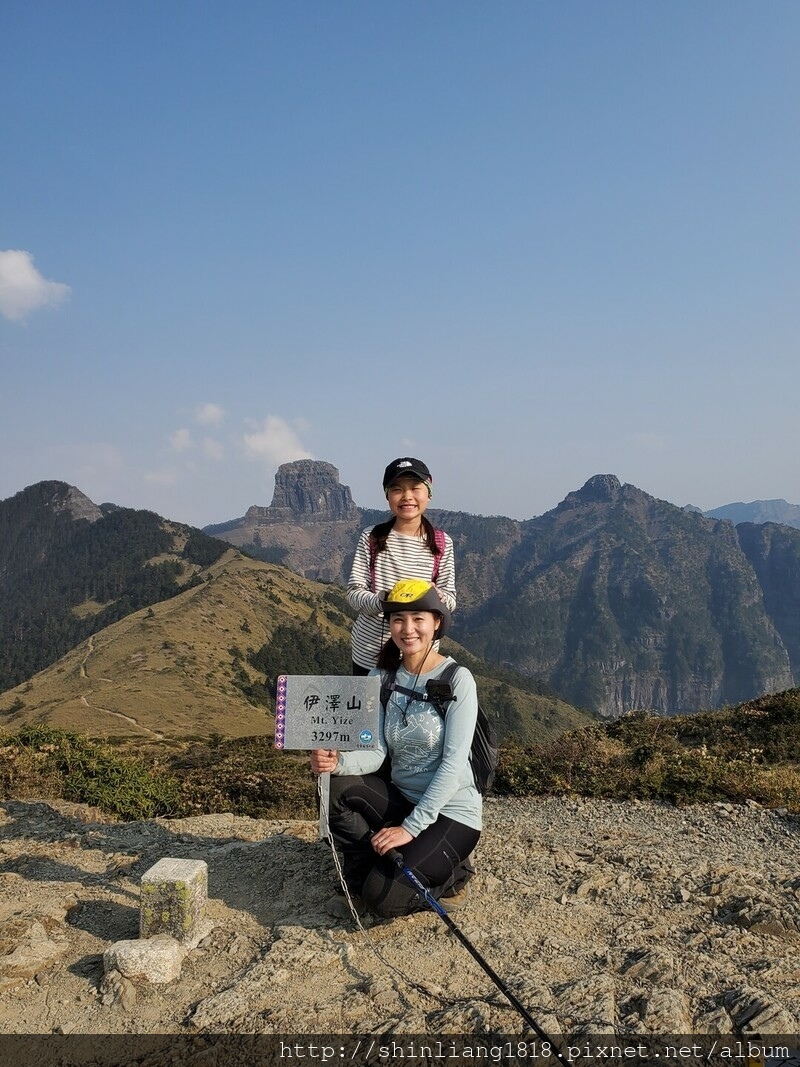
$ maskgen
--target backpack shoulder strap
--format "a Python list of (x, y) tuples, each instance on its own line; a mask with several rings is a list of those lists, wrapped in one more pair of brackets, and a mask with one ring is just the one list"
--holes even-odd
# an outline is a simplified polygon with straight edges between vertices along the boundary
[(385, 711), (390, 695), (396, 688), (396, 671), (388, 671), (381, 675), (380, 701)]
[[(447, 700), (440, 700), (432, 699), (425, 691), (421, 692), (398, 684), (396, 680), (396, 671), (388, 671), (383, 678), (380, 693), (380, 700), (385, 710), (392, 693), (399, 693), (420, 702), (425, 702), (431, 704), (443, 719), (447, 708), (455, 698), (451, 698)], [(450, 682), (459, 665), (454, 663), (447, 666), (436, 681)]]
[(438, 549), (438, 553), (434, 555), (432, 580), (435, 584), (440, 568), (441, 559), (446, 547), (445, 534), (442, 529), (434, 528), (434, 536), (435, 544)]
[[(452, 681), (460, 665), (454, 661), (445, 666), (440, 675), (438, 676), (437, 681), (448, 683)], [(442, 701), (431, 702), (443, 720), (449, 705), (456, 699), (453, 697), (448, 700)]]
[(380, 692), (380, 700), (385, 710), (392, 693), (398, 693), (413, 698), (421, 703), (429, 700), (426, 693), (417, 691), (404, 686), (399, 685), (396, 680), (396, 671), (387, 671), (383, 677)]
[(452, 682), (453, 679), (460, 665), (456, 662), (452, 661), (444, 668), (438, 678), (439, 681)]
[(371, 591), (376, 593), (376, 571), (377, 543), (372, 531), (369, 532), (368, 539), (369, 563), (370, 583)]

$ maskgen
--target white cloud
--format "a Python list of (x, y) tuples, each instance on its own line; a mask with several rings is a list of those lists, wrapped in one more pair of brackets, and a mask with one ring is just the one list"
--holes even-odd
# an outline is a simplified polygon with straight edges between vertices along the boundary
[(299, 459), (313, 459), (312, 455), (301, 443), (294, 428), (278, 416), (268, 415), (261, 428), (250, 434), (245, 434), (244, 439), (245, 451), (250, 458), (266, 460), (270, 465), (278, 466), (284, 463)]
[(224, 410), (220, 405), (213, 403), (204, 403), (196, 406), (194, 413), (195, 421), (202, 425), (218, 425), (223, 421), (225, 414)]
[(170, 437), (170, 445), (177, 451), (184, 451), (191, 447), (192, 443), (191, 432), (186, 428), (180, 428), (173, 433)]
[(23, 321), (29, 313), (43, 307), (54, 307), (67, 298), (71, 289), (67, 284), (46, 280), (35, 267), (31, 253), (21, 250), (0, 250), (0, 312), (7, 318), (14, 321)]

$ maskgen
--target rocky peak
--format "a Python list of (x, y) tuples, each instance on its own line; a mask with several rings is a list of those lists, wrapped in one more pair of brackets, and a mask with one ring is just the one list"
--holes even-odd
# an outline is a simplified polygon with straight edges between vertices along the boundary
[(619, 479), (613, 474), (599, 474), (590, 478), (580, 490), (569, 493), (562, 503), (561, 507), (575, 507), (589, 503), (613, 502), (617, 500), (623, 489)]
[(579, 492), (584, 499), (609, 500), (615, 499), (622, 487), (619, 479), (615, 475), (608, 474), (604, 475), (596, 475), (588, 480)]
[(36, 509), (45, 508), (55, 513), (67, 512), (73, 520), (85, 519), (90, 522), (95, 522), (103, 517), (102, 511), (94, 502), (78, 489), (63, 481), (47, 480), (29, 486), (16, 496), (13, 500), (26, 508)]
[(101, 509), (89, 498), (74, 486), (68, 486), (66, 498), (58, 502), (54, 501), (54, 506), (57, 510), (59, 506), (70, 513), (74, 520), (85, 519), (92, 523), (103, 517)]
[(261, 525), (284, 523), (297, 523), (304, 524), (358, 520), (359, 512), (352, 498), (350, 488), (340, 483), (338, 469), (330, 463), (305, 459), (282, 464), (276, 472), (273, 498), (270, 507), (252, 507), (247, 511), (246, 522)]

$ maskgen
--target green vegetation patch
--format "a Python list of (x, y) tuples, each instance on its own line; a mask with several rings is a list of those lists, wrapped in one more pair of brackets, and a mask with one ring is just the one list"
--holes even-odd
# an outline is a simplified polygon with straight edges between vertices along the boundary
[(510, 795), (540, 795), (574, 793), (582, 796), (655, 799), (681, 804), (722, 800), (741, 802), (750, 799), (764, 805), (800, 811), (800, 689), (765, 697), (724, 711), (668, 718), (638, 713), (607, 724), (599, 724), (566, 733), (549, 744), (504, 747), (494, 792)]
[[(667, 719), (641, 713), (607, 724), (598, 723), (565, 733), (548, 743), (503, 745), (494, 793), (509, 796), (571, 794), (604, 798), (661, 800), (677, 804), (754, 800), (763, 805), (800, 812), (800, 761), (798, 757), (800, 690), (796, 689), (718, 712)], [(89, 804), (124, 819), (208, 814), (226, 812), (258, 818), (316, 818), (315, 782), (305, 753), (277, 752), (270, 736), (227, 739), (218, 734), (176, 748), (165, 744), (148, 746), (146, 762), (72, 733), (33, 724), (11, 734), (0, 732), (0, 788), (5, 797), (52, 796)]]
[(271, 737), (250, 737), (225, 740), (214, 734), (207, 743), (199, 743), (170, 760), (170, 771), (181, 783), (181, 812), (186, 815), (226, 812), (258, 818), (290, 818), (311, 819), (316, 817), (315, 778), (311, 773), (307, 754), (277, 751)]
[(4, 797), (32, 795), (61, 798), (94, 806), (107, 813), (129, 820), (176, 814), (180, 798), (179, 783), (160, 768), (131, 757), (115, 753), (109, 746), (73, 733), (35, 724), (24, 727), (14, 734), (0, 733), (0, 786)]
[[(315, 613), (305, 624), (283, 624), (276, 627), (269, 642), (247, 657), (250, 666), (265, 676), (263, 702), (275, 699), (278, 676), (282, 674), (307, 675), (349, 675), (352, 667), (349, 641), (332, 637), (323, 632)], [(253, 693), (252, 697), (258, 700), (262, 693)]]

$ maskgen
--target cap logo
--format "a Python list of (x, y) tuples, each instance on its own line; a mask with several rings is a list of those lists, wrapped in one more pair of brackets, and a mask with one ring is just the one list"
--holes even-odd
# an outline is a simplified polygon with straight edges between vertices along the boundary
[(418, 579), (408, 579), (398, 581), (389, 593), (387, 599), (387, 603), (409, 603), (417, 601), (423, 596), (432, 588), (431, 583)]
[(396, 465), (399, 467), (411, 467), (412, 465), (410, 461), (406, 460), (401, 462)]

